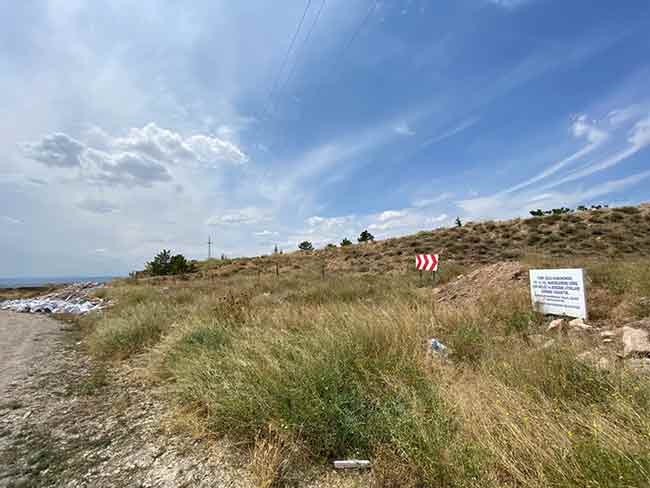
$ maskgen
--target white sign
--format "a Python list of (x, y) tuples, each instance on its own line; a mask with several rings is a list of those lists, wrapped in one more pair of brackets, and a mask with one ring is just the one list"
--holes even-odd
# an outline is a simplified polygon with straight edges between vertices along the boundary
[(530, 270), (530, 281), (531, 297), (534, 308), (541, 313), (557, 315), (564, 315), (572, 317), (587, 319), (587, 312), (583, 269), (548, 269), (544, 270)]

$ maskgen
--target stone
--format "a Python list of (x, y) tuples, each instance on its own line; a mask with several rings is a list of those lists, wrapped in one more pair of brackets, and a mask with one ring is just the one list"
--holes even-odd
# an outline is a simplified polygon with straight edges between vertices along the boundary
[(555, 331), (559, 331), (562, 329), (564, 321), (563, 319), (556, 319), (552, 321), (551, 321), (548, 326), (547, 328), (547, 332)]
[(616, 335), (616, 333), (612, 331), (601, 331), (599, 335), (604, 341), (607, 339), (613, 339)]
[(540, 346), (546, 341), (546, 337), (540, 334), (532, 334), (528, 336), (528, 339), (530, 343), (536, 346)]
[(585, 323), (583, 319), (581, 318), (578, 318), (574, 319), (569, 322), (569, 326), (572, 328), (581, 330), (588, 331), (593, 329), (593, 327)]
[(608, 337), (603, 339), (603, 343), (606, 344), (613, 343), (614, 341), (614, 339), (610, 337)]
[(622, 327), (622, 340), (624, 348), (623, 355), (625, 358), (632, 357), (641, 357), (650, 356), (650, 346), (649, 335), (646, 330), (636, 329), (628, 326)]
[(545, 342), (542, 346), (542, 349), (547, 349), (551, 347), (555, 344), (555, 340), (553, 339), (549, 339), (549, 340)]
[(601, 357), (598, 361), (596, 365), (599, 369), (610, 369), (611, 367), (611, 362), (608, 358), (604, 357)]
[(625, 361), (625, 365), (630, 369), (636, 372), (644, 373), (646, 374), (650, 373), (650, 358), (637, 358), (635, 359), (629, 359)]

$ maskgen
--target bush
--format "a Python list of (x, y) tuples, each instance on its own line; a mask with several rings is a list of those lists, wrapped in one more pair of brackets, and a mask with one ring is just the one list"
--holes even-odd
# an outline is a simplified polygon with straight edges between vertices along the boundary
[(485, 338), (482, 330), (480, 324), (470, 321), (460, 324), (452, 330), (450, 334), (447, 338), (448, 343), (452, 350), (454, 359), (476, 365), (479, 361), (484, 351), (485, 343)]
[(314, 250), (314, 248), (311, 242), (309, 241), (303, 241), (298, 245), (299, 250), (306, 252), (310, 252)]
[(340, 246), (343, 247), (352, 245), (352, 241), (346, 238), (345, 238), (341, 241)]
[(175, 275), (196, 272), (196, 264), (194, 261), (188, 262), (184, 256), (180, 254), (172, 256), (170, 250), (163, 249), (159, 254), (155, 256), (153, 260), (147, 263), (145, 267), (145, 272), (151, 276)]
[(357, 241), (361, 243), (365, 242), (374, 241), (374, 237), (368, 230), (364, 230), (360, 235)]

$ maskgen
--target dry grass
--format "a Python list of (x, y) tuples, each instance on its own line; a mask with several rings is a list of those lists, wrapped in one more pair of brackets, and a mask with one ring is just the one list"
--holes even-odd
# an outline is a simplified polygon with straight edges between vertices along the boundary
[(329, 276), (354, 273), (367, 274), (401, 274), (412, 267), (415, 253), (441, 253), (446, 264), (457, 263), (464, 266), (520, 259), (530, 254), (540, 253), (568, 257), (587, 258), (594, 255), (612, 258), (636, 258), (650, 255), (650, 204), (637, 207), (622, 207), (499, 222), (468, 223), (460, 228), (442, 228), (413, 235), (365, 244), (322, 249), (312, 253), (293, 252), (287, 254), (222, 260), (212, 259), (201, 264), (201, 275), (218, 279), (239, 274), (270, 276), (276, 274), (276, 264), (281, 275), (319, 276), (324, 263)]
[[(554, 346), (542, 347), (545, 319), (531, 310), (525, 279), (497, 289), (471, 289), (475, 299), (462, 305), (435, 302), (430, 283), (420, 287), (418, 273), (345, 273), (336, 267), (369, 253), (401, 259), (427, 243), (427, 232), (414, 236), (403, 255), (394, 252), (405, 240), (333, 251), (351, 259), (331, 262), (331, 269), (322, 280), (319, 255), (284, 256), (280, 278), (272, 270), (259, 276), (252, 267), (270, 262), (262, 259), (223, 265), (249, 267), (253, 273), (238, 272), (218, 280), (209, 274), (202, 279), (155, 285), (121, 284), (108, 291), (118, 305), (103, 315), (89, 318), (85, 325), (91, 350), (99, 357), (116, 358), (143, 353), (151, 375), (167, 384), (181, 408), (208, 432), (233, 439), (249, 453), (251, 471), (260, 487), (300, 485), (301, 472), (341, 457), (372, 459), (374, 486), (578, 487), (647, 486), (650, 475), (650, 381), (619, 368), (599, 369), (577, 355), (597, 347), (594, 336), (557, 337)], [(533, 254), (524, 258), (525, 266), (586, 266), (594, 325), (606, 326), (649, 315), (643, 298), (650, 295), (650, 261), (641, 258), (598, 261)], [(527, 235), (525, 220), (509, 226), (489, 222), (480, 227), (482, 233)], [(428, 352), (427, 342), (434, 336), (451, 348), (446, 360)], [(447, 231), (445, 235), (471, 236), (475, 226)], [(463, 270), (448, 266), (442, 283)], [(544, 220), (543, 226), (566, 223), (562, 217)], [(639, 214), (625, 210), (615, 213), (631, 219)], [(566, 227), (557, 230), (572, 236), (574, 231)]]

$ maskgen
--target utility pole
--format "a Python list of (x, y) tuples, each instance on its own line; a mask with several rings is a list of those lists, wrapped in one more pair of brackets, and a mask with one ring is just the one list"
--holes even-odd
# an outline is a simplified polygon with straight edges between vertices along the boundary
[(211, 244), (212, 246), (211, 236), (209, 236), (208, 241), (208, 260), (211, 259)]

